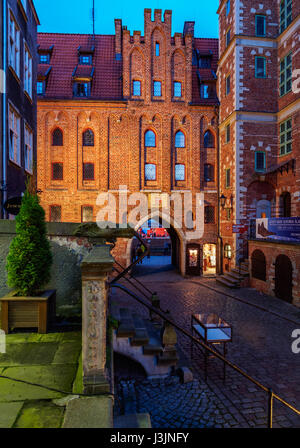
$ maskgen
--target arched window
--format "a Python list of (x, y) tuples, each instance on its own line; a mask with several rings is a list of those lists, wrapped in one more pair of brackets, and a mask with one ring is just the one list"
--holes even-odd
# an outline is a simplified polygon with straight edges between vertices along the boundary
[(156, 138), (155, 133), (151, 130), (149, 130), (145, 132), (145, 147), (156, 147)]
[(204, 135), (204, 147), (206, 148), (210, 148), (214, 147), (214, 138), (212, 133), (210, 132), (212, 131), (207, 130)]
[(63, 146), (63, 132), (58, 128), (57, 128), (53, 130), (52, 135), (52, 146)]
[(263, 281), (266, 281), (266, 261), (264, 253), (260, 250), (259, 251), (258, 249), (253, 252), (251, 257), (252, 271), (251, 273), (252, 277)]
[(94, 146), (94, 134), (92, 130), (91, 129), (87, 129), (83, 134), (83, 146)]
[(178, 148), (184, 148), (185, 146), (185, 136), (183, 132), (179, 131), (178, 131), (175, 136), (175, 147)]
[(285, 192), (281, 194), (280, 199), (280, 203), (281, 217), (291, 217), (291, 196), (289, 192)]

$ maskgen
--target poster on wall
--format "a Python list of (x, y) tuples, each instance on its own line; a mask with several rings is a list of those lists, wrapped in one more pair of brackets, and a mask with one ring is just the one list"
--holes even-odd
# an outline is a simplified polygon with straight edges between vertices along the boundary
[(300, 242), (300, 217), (290, 217), (288, 218), (266, 218), (256, 219), (256, 238), (261, 239), (278, 240), (296, 242)]

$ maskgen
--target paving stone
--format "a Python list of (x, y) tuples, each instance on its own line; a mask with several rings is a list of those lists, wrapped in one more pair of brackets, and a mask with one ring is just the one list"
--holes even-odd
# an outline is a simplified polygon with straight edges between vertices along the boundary
[(4, 403), (0, 403), (0, 428), (11, 428), (14, 424), (23, 406), (24, 402), (20, 402)]
[(14, 426), (16, 428), (60, 428), (62, 423), (64, 412), (64, 408), (57, 406), (50, 402), (44, 401), (36, 401), (32, 402), (26, 403), (22, 409), (20, 414)]

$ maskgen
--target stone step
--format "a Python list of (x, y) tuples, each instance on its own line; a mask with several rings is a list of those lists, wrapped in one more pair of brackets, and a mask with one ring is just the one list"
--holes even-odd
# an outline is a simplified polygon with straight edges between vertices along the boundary
[(171, 352), (170, 354), (165, 352), (162, 353), (162, 354), (158, 356), (157, 360), (157, 364), (160, 365), (176, 365), (179, 360), (179, 358), (176, 352)]
[(248, 277), (249, 275), (249, 271), (245, 270), (241, 268), (242, 269), (237, 268), (233, 268), (232, 270), (231, 268), (231, 272), (238, 274), (244, 277)]
[(125, 308), (120, 308), (119, 312), (120, 318), (120, 323), (117, 332), (117, 337), (134, 337), (135, 333), (134, 321), (130, 312), (129, 309)]
[(238, 282), (242, 281), (244, 278), (244, 277), (234, 272), (231, 271), (225, 274), (226, 279), (227, 278), (229, 277)]
[(146, 329), (135, 329), (135, 333), (133, 337), (130, 340), (130, 344), (133, 346), (143, 346), (148, 344), (149, 342), (149, 336)]
[(226, 286), (226, 287), (235, 289), (239, 288), (239, 285), (236, 283), (229, 282), (225, 277), (221, 276), (216, 278), (216, 282), (222, 285), (222, 286)]
[[(223, 278), (230, 283), (234, 284), (232, 285), (239, 284), (240, 282), (240, 280), (235, 278), (231, 275), (229, 274), (231, 273), (227, 273), (223, 275)], [(232, 274), (235, 275), (235, 273)]]

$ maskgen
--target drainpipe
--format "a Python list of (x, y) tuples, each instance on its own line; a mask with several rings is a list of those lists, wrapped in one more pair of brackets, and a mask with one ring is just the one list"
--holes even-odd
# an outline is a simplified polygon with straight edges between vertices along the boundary
[(3, 102), (2, 119), (2, 126), (3, 124), (2, 133), (2, 147), (3, 151), (2, 158), (2, 183), (1, 188), (2, 192), (1, 199), (1, 215), (4, 219), (5, 216), (4, 207), (3, 207), (6, 200), (7, 194), (6, 190), (7, 176), (7, 144), (6, 139), (7, 131), (6, 133), (7, 121), (7, 117), (6, 100), (7, 96), (6, 91), (7, 53), (7, 9), (6, 0), (3, 0), (3, 32), (2, 30), (3, 59), (4, 85), (2, 97)]
[(219, 264), (219, 272), (222, 276), (223, 272), (223, 240), (220, 233), (221, 210), (220, 197), (220, 145), (219, 124), (219, 110), (220, 109), (216, 108), (216, 113), (218, 122), (217, 135), (218, 148), (217, 151), (217, 200), (218, 208), (217, 229), (217, 234), (219, 250), (219, 254), (218, 258)]

